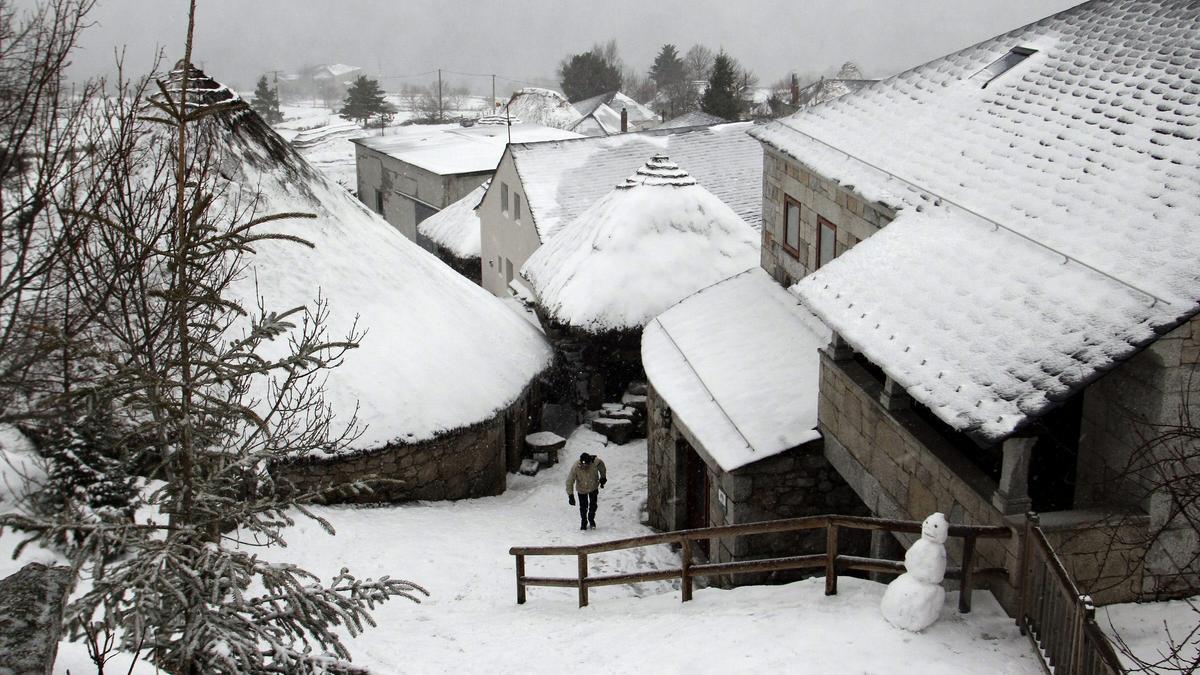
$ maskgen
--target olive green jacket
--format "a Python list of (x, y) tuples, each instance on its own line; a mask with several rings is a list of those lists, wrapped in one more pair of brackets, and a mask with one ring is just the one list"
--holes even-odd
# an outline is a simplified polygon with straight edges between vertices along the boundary
[(598, 490), (601, 481), (606, 481), (606, 468), (603, 461), (597, 458), (589, 466), (577, 461), (573, 466), (566, 479), (566, 490), (569, 495), (575, 492), (582, 493), (589, 493)]

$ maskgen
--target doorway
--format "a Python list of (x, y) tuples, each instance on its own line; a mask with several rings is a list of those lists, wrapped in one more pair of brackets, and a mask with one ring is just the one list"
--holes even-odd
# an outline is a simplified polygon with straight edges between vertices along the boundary
[[(684, 483), (685, 487), (685, 517), (684, 528), (689, 529), (710, 527), (709, 509), (710, 478), (707, 466), (690, 444), (681, 441), (680, 450), (683, 454)], [(696, 541), (697, 546), (704, 554), (706, 558), (710, 557), (710, 539)]]

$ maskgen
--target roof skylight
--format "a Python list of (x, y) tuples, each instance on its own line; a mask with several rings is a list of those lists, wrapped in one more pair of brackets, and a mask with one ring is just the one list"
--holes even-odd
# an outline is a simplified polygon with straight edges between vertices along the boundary
[(973, 75), (971, 79), (977, 81), (982, 81), (982, 88), (986, 88), (991, 82), (1023, 61), (1038, 50), (1018, 46), (980, 71)]

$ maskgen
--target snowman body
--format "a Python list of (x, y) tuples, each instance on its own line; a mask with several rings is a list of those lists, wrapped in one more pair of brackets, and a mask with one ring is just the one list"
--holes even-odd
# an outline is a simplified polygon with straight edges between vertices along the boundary
[(925, 520), (922, 527), (922, 537), (910, 547), (905, 556), (905, 573), (901, 575), (888, 586), (881, 603), (881, 610), (884, 616), (892, 625), (909, 631), (918, 632), (933, 624), (938, 618), (945, 599), (945, 591), (941, 584), (946, 570), (946, 557), (945, 544), (948, 534), (948, 522), (942, 513), (934, 513)]

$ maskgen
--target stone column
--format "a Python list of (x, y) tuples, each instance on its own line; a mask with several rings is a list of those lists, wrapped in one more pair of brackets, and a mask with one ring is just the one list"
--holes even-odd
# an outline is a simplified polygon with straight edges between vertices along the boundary
[(1032, 450), (1037, 440), (1037, 437), (1010, 437), (1003, 442), (1003, 459), (1000, 480), (997, 488), (992, 497), (992, 503), (1004, 515), (1020, 515), (1031, 509), (1032, 501), (1028, 494), (1028, 479)]
[(886, 410), (893, 411), (902, 410), (910, 408), (911, 399), (902, 386), (890, 377), (886, 377), (880, 396), (880, 403)]
[(845, 361), (852, 360), (854, 355), (854, 350), (844, 339), (840, 334), (834, 332), (830, 342), (825, 348), (826, 353), (835, 361)]

